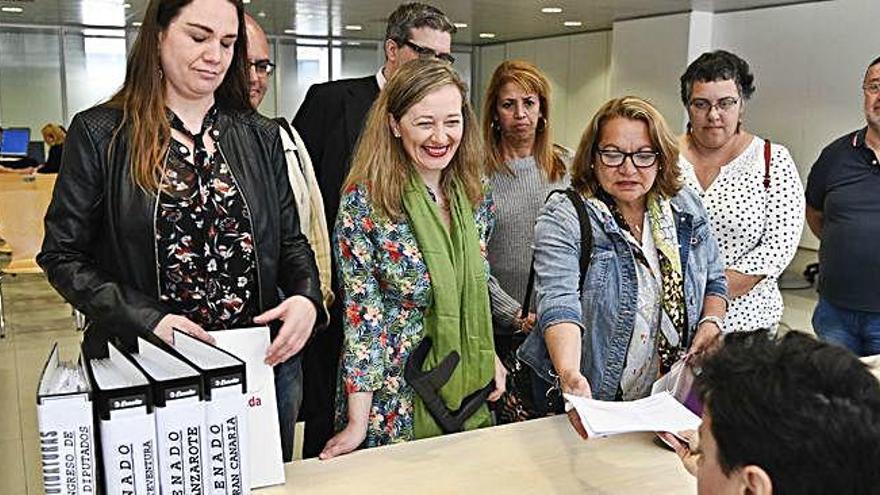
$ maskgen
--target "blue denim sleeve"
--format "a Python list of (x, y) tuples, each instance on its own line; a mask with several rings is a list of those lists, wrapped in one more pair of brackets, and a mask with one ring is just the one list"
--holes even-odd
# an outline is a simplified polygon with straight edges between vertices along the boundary
[[(707, 282), (704, 297), (712, 295), (723, 298), (729, 305), (727, 281), (724, 271), (725, 267), (721, 256), (720, 249), (714, 236), (710, 228), (705, 243), (707, 259)], [(708, 228), (709, 222), (707, 213), (701, 203), (698, 203), (699, 210), (697, 215), (706, 221), (706, 227)]]
[(550, 199), (540, 212), (535, 227), (534, 261), (535, 265), (538, 327), (543, 334), (550, 326), (561, 323), (573, 323), (583, 329), (582, 310), (578, 285), (579, 277), (580, 235), (577, 215), (569, 200), (564, 195), (556, 195)]

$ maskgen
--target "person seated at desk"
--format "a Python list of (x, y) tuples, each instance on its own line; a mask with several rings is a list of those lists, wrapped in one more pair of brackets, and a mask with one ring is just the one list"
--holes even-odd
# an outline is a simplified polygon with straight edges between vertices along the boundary
[(777, 340), (771, 340), (764, 330), (755, 334), (729, 334), (720, 350), (705, 360), (696, 382), (705, 407), (698, 442), (692, 432), (682, 432), (680, 436), (691, 437), (688, 446), (666, 433), (663, 438), (675, 446), (687, 470), (697, 477), (698, 494), (722, 494), (875, 495), (880, 493), (880, 383), (856, 357), (841, 347), (818, 341), (802, 333), (792, 332)]
[[(18, 158), (13, 157), (9, 158), (4, 158), (0, 163), (0, 173), (7, 173), (30, 174), (35, 173), (39, 165), (36, 161), (29, 157), (24, 157)], [(3, 137), (3, 128), (0, 126), (0, 143), (2, 143)]]
[(62, 126), (58, 124), (48, 123), (40, 130), (45, 144), (49, 146), (49, 152), (45, 163), (38, 168), (38, 173), (57, 173), (60, 167), (63, 150), (63, 145), (66, 138), (66, 129)]

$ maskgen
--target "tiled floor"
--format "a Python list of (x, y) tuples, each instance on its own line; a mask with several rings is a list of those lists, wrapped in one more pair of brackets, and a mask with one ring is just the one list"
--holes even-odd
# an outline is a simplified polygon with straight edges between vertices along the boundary
[[(78, 351), (79, 336), (74, 329), (70, 308), (49, 286), (44, 277), (36, 275), (6, 277), (2, 282), (7, 318), (7, 336), (0, 341), (0, 495), (42, 494), (39, 451), (37, 436), (35, 396), (39, 373), (53, 343), (58, 341), (63, 358), (74, 359)], [(800, 290), (787, 290), (783, 292), (786, 304), (782, 327), (811, 331), (810, 316), (816, 299), (815, 290), (809, 288)], [(811, 251), (800, 251), (785, 278), (798, 278), (806, 264), (815, 261), (816, 253)]]
[(44, 277), (37, 275), (21, 275), (16, 277), (4, 276), (2, 288), (7, 319), (7, 336), (0, 341), (0, 493), (10, 495), (43, 493), (40, 474), (40, 462), (36, 418), (36, 389), (42, 367), (54, 342), (58, 342), (63, 356), (73, 360), (78, 353), (79, 335), (75, 332), (70, 308), (49, 286)]

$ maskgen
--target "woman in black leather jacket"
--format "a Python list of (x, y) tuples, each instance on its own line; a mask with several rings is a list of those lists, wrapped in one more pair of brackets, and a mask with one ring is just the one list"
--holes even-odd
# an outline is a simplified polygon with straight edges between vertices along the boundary
[(211, 342), (207, 331), (280, 321), (265, 361), (272, 366), (286, 361), (304, 346), (315, 324), (326, 320), (312, 251), (299, 228), (277, 124), (254, 113), (248, 101), (246, 42), (241, 0), (194, 0), (182, 2), (151, 1), (130, 57), (124, 86), (110, 101), (80, 113), (72, 121), (65, 145), (63, 163), (45, 222), (45, 239), (38, 260), (53, 286), (90, 321), (84, 340), (85, 348), (99, 352), (109, 337), (130, 345), (137, 336), (152, 333), (170, 341), (173, 327)]

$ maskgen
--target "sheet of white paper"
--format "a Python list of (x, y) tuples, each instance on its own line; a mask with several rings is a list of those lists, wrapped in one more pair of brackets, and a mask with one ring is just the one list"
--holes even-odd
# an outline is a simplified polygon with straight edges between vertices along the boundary
[(565, 398), (575, 407), (581, 420), (590, 436), (598, 437), (622, 433), (646, 431), (653, 432), (675, 432), (699, 428), (701, 419), (686, 408), (667, 392), (662, 392), (640, 400), (624, 402), (615, 402), (601, 401), (565, 394)]
[(255, 488), (284, 483), (285, 479), (281, 452), (280, 433), (273, 370), (264, 361), (270, 342), (269, 327), (253, 327), (210, 332), (216, 340), (216, 346), (229, 352), (246, 363), (246, 379), (248, 392), (245, 399), (248, 406), (248, 425), (247, 429), (248, 457), (245, 463), (248, 467), (250, 487)]

